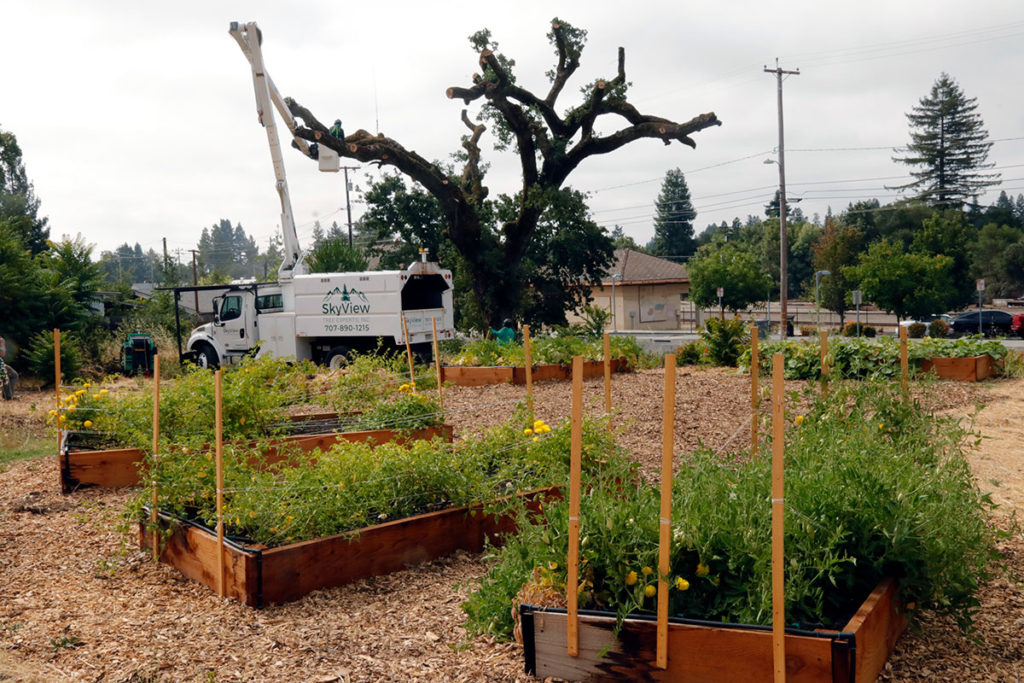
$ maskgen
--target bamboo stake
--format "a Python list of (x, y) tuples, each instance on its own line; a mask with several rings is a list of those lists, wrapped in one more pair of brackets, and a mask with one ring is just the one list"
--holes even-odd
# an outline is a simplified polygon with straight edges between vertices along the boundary
[(612, 427), (611, 415), (612, 409), (611, 377), (610, 336), (606, 331), (603, 336), (604, 368), (605, 409), (605, 413), (607, 416), (609, 429), (613, 428)]
[(577, 657), (579, 652), (578, 631), (578, 571), (580, 496), (581, 457), (582, 451), (582, 390), (583, 356), (574, 356), (573, 361), (572, 386), (572, 414), (570, 468), (569, 513), (569, 539), (566, 592), (567, 604), (567, 632), (568, 656)]
[(669, 589), (668, 576), (670, 569), (671, 519), (674, 439), (676, 356), (668, 353), (665, 357), (664, 382), (663, 431), (659, 539), (659, 574), (657, 608), (657, 666), (662, 669), (666, 669), (668, 665), (668, 593)]
[(416, 388), (413, 359), (405, 314), (403, 313), (401, 317), (403, 333), (405, 339), (405, 343), (409, 368), (410, 382), (412, 388), (412, 392), (415, 393)]
[(750, 365), (751, 383), (751, 452), (755, 459), (758, 455), (759, 406), (760, 402), (759, 375), (760, 367), (758, 341), (759, 343), (759, 330), (755, 324), (751, 330), (751, 361)]
[(439, 348), (437, 334), (436, 317), (432, 317), (433, 343), (433, 355), (434, 355), (438, 389), (439, 406), (442, 411), (444, 410), (443, 381), (442, 369), (440, 362)]
[(64, 430), (61, 418), (64, 414), (61, 407), (61, 364), (60, 341), (60, 329), (56, 327), (53, 331), (55, 362), (55, 376), (56, 414), (57, 429), (58, 458), (60, 458), (63, 446)]
[(152, 441), (152, 469), (151, 474), (153, 483), (151, 505), (151, 530), (153, 541), (152, 553), (154, 562), (159, 559), (159, 536), (157, 532), (158, 512), (158, 492), (156, 471), (158, 459), (159, 437), (160, 428), (159, 415), (160, 375), (160, 354), (155, 354), (153, 358), (154, 362), (153, 379), (153, 418)]
[(216, 527), (218, 555), (217, 592), (221, 597), (225, 597), (225, 559), (223, 513), (223, 441), (222, 418), (222, 369), (217, 369), (215, 376), (215, 427), (216, 485), (216, 499), (217, 521)]
[(772, 624), (774, 674), (774, 683), (784, 683), (786, 678), (785, 655), (784, 553), (784, 455), (785, 451), (784, 436), (784, 371), (785, 363), (783, 354), (775, 353), (773, 358), (772, 423), (773, 427), (772, 480)]
[(908, 391), (908, 379), (909, 373), (908, 350), (907, 328), (903, 326), (899, 326), (900, 348), (901, 384), (902, 392), (906, 395)]
[(828, 351), (828, 336), (829, 334), (827, 330), (819, 331), (820, 341), (821, 389), (822, 397), (828, 396), (828, 383), (829, 367), (826, 358)]
[(533, 381), (532, 376), (532, 349), (529, 325), (523, 325), (522, 329), (523, 339), (527, 404), (529, 419), (532, 425), (535, 418), (534, 407)]

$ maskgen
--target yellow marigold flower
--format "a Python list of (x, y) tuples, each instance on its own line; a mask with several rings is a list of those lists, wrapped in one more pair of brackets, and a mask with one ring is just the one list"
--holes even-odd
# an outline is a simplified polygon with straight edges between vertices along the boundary
[(631, 571), (627, 573), (625, 578), (625, 582), (627, 586), (635, 585), (638, 579), (636, 571)]
[(644, 587), (644, 595), (647, 597), (652, 597), (656, 595), (657, 591), (657, 586), (653, 584), (650, 584)]
[(244, 425), (246, 421), (246, 419), (243, 415), (243, 417), (241, 417), (239, 421), (240, 425)]
[(803, 421), (804, 421), (804, 417), (801, 415), (797, 415), (795, 419), (795, 422), (798, 427), (801, 426)]
[(58, 422), (62, 424), (66, 421), (66, 416), (64, 415), (60, 415), (58, 418)]
[(92, 427), (94, 423), (90, 420), (85, 420), (83, 424), (84, 427), (88, 429)]
[(652, 568), (649, 566), (644, 566), (641, 571), (644, 576), (650, 576), (653, 572)]
[(690, 586), (689, 582), (685, 579), (681, 577), (677, 577), (675, 581), (675, 586), (677, 590), (684, 591), (688, 590)]
[(90, 388), (91, 384), (92, 383), (87, 382), (82, 386), (86, 389)]
[(533, 428), (535, 429), (539, 429), (545, 425), (543, 424), (545, 424), (543, 420), (536, 420), (533, 424)]
[(75, 392), (76, 397), (77, 396), (81, 396), (86, 394), (87, 393), (86, 389), (80, 389)]
[(551, 428), (547, 425), (545, 423), (542, 428), (542, 433), (547, 433), (551, 432)]
[(539, 437), (535, 436), (532, 439), (533, 442), (535, 442), (539, 441)]
[(66, 409), (70, 412), (72, 412), (76, 410), (77, 409), (77, 405), (73, 404)]
[(290, 515), (288, 515), (287, 517), (286, 515), (285, 522), (287, 523), (291, 523), (294, 519), (294, 517)]
[(56, 415), (56, 410), (50, 410), (48, 413), (49, 416), (52, 417), (55, 415)]
[(709, 566), (702, 563), (698, 563), (696, 570), (696, 575), (701, 576), (707, 576), (709, 573)]
[(410, 385), (408, 384), (403, 383), (399, 388), (399, 392), (406, 392), (410, 391)]
[(524, 435), (526, 435), (528, 436), (533, 434), (533, 430), (531, 428), (527, 428), (523, 430)]
[(553, 571), (558, 569), (558, 563), (554, 561), (549, 561), (548, 565), (549, 569)]
[(106, 389), (101, 389), (98, 394), (105, 395), (109, 394), (109, 391)]
[(880, 423), (878, 425), (878, 429), (881, 430), (885, 429), (884, 428), (884, 424)]

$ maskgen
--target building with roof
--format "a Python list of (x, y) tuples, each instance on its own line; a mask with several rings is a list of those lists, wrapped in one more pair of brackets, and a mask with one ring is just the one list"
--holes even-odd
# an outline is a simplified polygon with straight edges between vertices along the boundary
[[(608, 330), (658, 330), (679, 329), (693, 324), (693, 311), (688, 301), (690, 284), (688, 273), (684, 265), (631, 249), (617, 249), (614, 253), (614, 262), (602, 278), (601, 286), (591, 290), (592, 306), (611, 312), (613, 317), (608, 326)], [(568, 313), (569, 323), (581, 321), (579, 313)]]

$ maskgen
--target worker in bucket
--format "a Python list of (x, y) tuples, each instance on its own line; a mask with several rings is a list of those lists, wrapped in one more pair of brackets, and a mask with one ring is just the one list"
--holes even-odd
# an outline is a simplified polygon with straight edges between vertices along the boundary
[(6, 355), (6, 343), (4, 338), (0, 335), (0, 393), (5, 400), (9, 400), (13, 399), (14, 392), (19, 376), (15, 370), (4, 362)]
[(340, 119), (336, 119), (333, 126), (329, 130), (329, 134), (335, 138), (344, 139), (345, 135), (342, 127), (342, 123)]

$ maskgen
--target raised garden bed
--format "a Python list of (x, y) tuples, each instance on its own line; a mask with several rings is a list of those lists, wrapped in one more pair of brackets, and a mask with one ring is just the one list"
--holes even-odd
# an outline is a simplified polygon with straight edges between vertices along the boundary
[[(581, 612), (579, 618), (579, 657), (567, 655), (567, 615), (565, 609), (545, 609), (524, 605), (520, 607), (526, 672), (544, 679), (551, 677), (577, 681), (657, 680), (717, 683), (724, 681), (771, 681), (773, 674), (773, 648), (771, 627), (744, 626), (670, 618), (668, 638), (668, 669), (662, 670), (655, 667), (656, 623), (653, 618), (625, 618), (617, 638), (615, 613)], [(876, 679), (907, 623), (894, 580), (886, 578), (876, 587), (841, 631), (786, 629), (786, 680), (790, 683), (867, 683)]]
[(925, 372), (933, 372), (941, 379), (947, 379), (963, 381), (980, 381), (992, 376), (996, 362), (989, 354), (966, 357), (938, 357), (921, 360), (921, 369)]
[[(60, 453), (59, 459), (62, 493), (68, 493), (80, 488), (91, 487), (115, 488), (138, 485), (141, 481), (140, 464), (146, 455), (139, 448), (76, 451), (68, 449)], [(325, 449), (340, 441), (382, 443), (393, 441), (402, 442), (417, 440), (427, 440), (438, 437), (450, 442), (453, 438), (453, 427), (443, 424), (408, 432), (382, 429), (322, 434), (302, 434), (275, 439), (268, 444), (272, 450), (267, 462), (276, 462), (283, 447), (297, 448), (308, 453), (316, 448)]]
[[(511, 383), (518, 385), (526, 385), (526, 367), (498, 366), (443, 366), (442, 371), (442, 381), (461, 386), (477, 386), (489, 384)], [(567, 380), (571, 378), (571, 366), (559, 364), (540, 364), (532, 366), (532, 381)], [(585, 378), (602, 376), (604, 372), (604, 361), (586, 361), (584, 365), (583, 373)], [(620, 358), (611, 360), (611, 372), (627, 372), (630, 364), (624, 359)]]
[[(225, 595), (250, 606), (257, 607), (294, 600), (315, 590), (342, 585), (370, 576), (382, 575), (439, 558), (460, 550), (476, 553), (483, 551), (485, 538), (498, 543), (501, 535), (515, 530), (512, 517), (485, 514), (481, 505), (450, 508), (383, 523), (328, 537), (270, 548), (236, 539), (225, 542)], [(217, 585), (218, 547), (215, 532), (206, 526), (160, 513), (160, 525), (171, 530), (169, 538), (161, 540), (160, 560), (177, 568), (187, 577), (214, 589)], [(559, 489), (555, 487), (522, 494), (531, 510), (535, 510), (540, 502), (559, 495)], [(143, 548), (152, 548), (152, 533), (140, 522), (140, 543)]]

